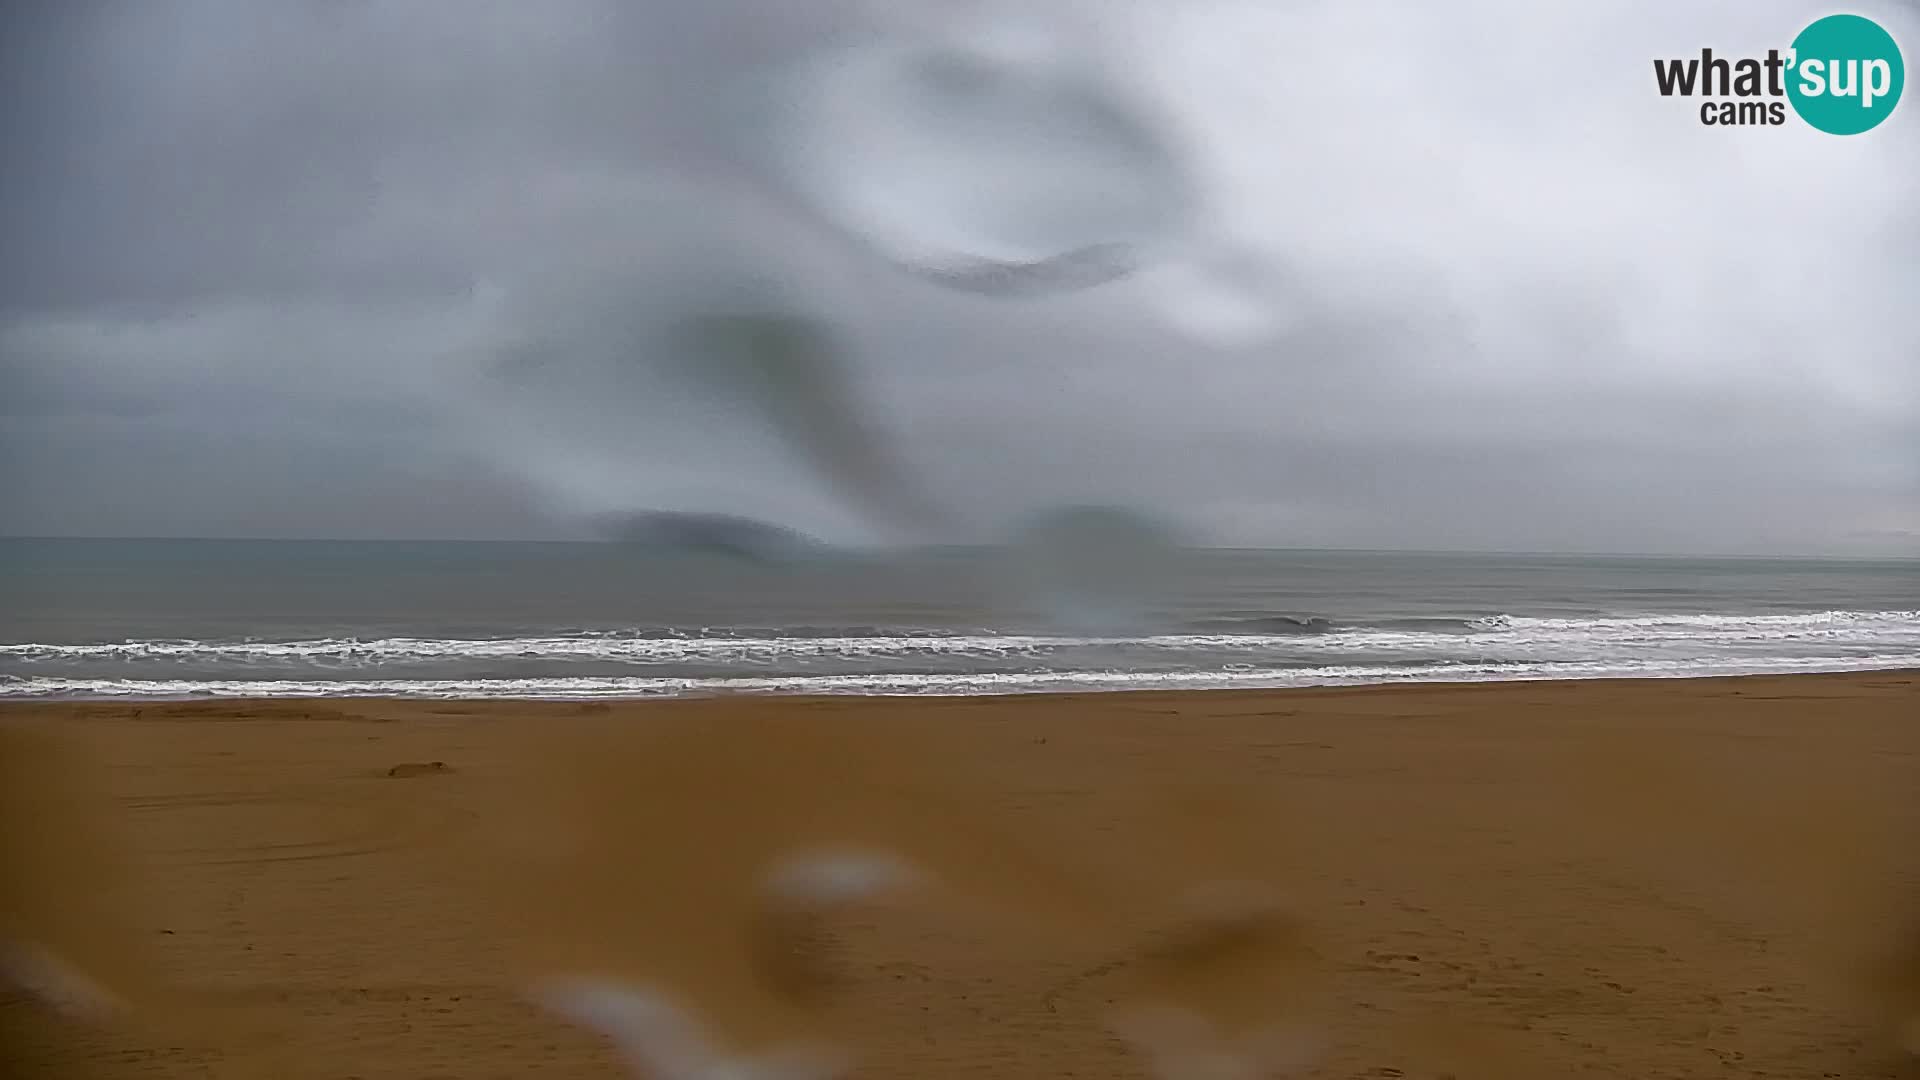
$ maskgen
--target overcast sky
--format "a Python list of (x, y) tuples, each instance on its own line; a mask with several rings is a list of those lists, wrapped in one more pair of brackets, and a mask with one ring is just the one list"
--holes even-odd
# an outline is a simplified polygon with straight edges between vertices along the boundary
[[(1162, 514), (1215, 542), (1259, 545), (1665, 552), (1920, 554), (1920, 99), (1865, 136), (1834, 138), (1802, 125), (1717, 130), (1653, 88), (1654, 57), (1765, 54), (1829, 8), (1781, 0), (1553, 4), (1530, 0), (1085, 0), (1068, 26), (1166, 132), (1203, 198), (1205, 231), (1265, 285), (1270, 333), (1197, 340), (1167, 316), (1173, 277), (1147, 272), (1066, 296), (998, 298), (954, 291), (897, 270), (810, 216), (756, 150), (755, 104), (786, 67), (873, 30), (930, 27), (966, 5), (775, 0), (189, 0), (47, 3), (6, 5), (0, 223), (0, 529), (10, 534), (510, 538), (578, 536), (590, 514), (646, 508), (744, 513), (850, 541), (874, 536), (871, 517), (771, 427), (696, 403), (646, 370), (654, 323), (701, 291), (712, 268), (746, 268), (837, 334), (872, 444), (950, 515), (952, 539), (991, 535), (1021, 514), (1062, 503), (1118, 503)], [(1920, 18), (1911, 4), (1854, 3), (1891, 30), (1920, 64)]]

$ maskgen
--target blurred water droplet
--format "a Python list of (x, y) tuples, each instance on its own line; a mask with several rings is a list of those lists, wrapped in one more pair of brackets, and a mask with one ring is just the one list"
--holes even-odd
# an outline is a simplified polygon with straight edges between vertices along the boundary
[(1140, 630), (1152, 617), (1154, 606), (1171, 583), (1181, 545), (1176, 529), (1142, 513), (1115, 507), (1081, 506), (1048, 511), (1035, 517), (1017, 532), (1008, 550), (1009, 585), (1017, 590), (1023, 604), (1058, 628), (1087, 633), (1116, 633)]
[(1203, 343), (1225, 348), (1249, 347), (1279, 336), (1292, 324), (1297, 311), (1282, 294), (1270, 271), (1248, 257), (1212, 255), (1156, 267), (1144, 279), (1150, 301), (1158, 307), (1163, 318), (1176, 330)]
[[(813, 470), (841, 498), (882, 527), (920, 529), (934, 519), (884, 423), (865, 396), (830, 299), (841, 285), (835, 260), (822, 258), (817, 235), (749, 193), (676, 176), (647, 176), (609, 200), (609, 211), (563, 220), (552, 243), (534, 246), (523, 263), (501, 268), (477, 302), (495, 330), (484, 363), (475, 366), (484, 423), (475, 427), (486, 448), (568, 511), (620, 535), (636, 530), (655, 540), (663, 534), (658, 510), (725, 516), (783, 514), (725, 484), (728, 471), (765, 467), (768, 448)], [(776, 546), (733, 541), (740, 530), (691, 528), (692, 517), (663, 532), (675, 542), (711, 550), (765, 553)]]
[(673, 323), (673, 368), (716, 402), (737, 407), (754, 420), (769, 424), (792, 451), (804, 458), (839, 491), (886, 526), (913, 531), (932, 527), (939, 518), (888, 438), (873, 421), (843, 348), (828, 323), (797, 314), (771, 311), (690, 315)]
[(890, 42), (843, 51), (802, 68), (789, 88), (791, 110), (776, 154), (792, 182), (823, 217), (897, 263), (952, 287), (998, 293), (1043, 293), (1083, 288), (1126, 274), (1145, 250), (1175, 234), (1189, 209), (1185, 172), (1168, 146), (1120, 92), (1053, 43), (1008, 31), (997, 34)]

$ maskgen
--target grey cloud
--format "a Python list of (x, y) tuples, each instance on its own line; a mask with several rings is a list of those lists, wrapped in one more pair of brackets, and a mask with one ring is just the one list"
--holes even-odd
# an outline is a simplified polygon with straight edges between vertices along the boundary
[[(1459, 7), (1175, 0), (1083, 20), (1179, 137), (1212, 201), (1209, 237), (1261, 263), (1286, 314), (1276, 338), (1233, 348), (1192, 342), (1155, 314), (1164, 286), (1152, 273), (1044, 301), (967, 296), (895, 272), (804, 216), (752, 159), (748, 103), (776, 66), (881, 19), (915, 19), (953, 6), (650, 3), (21, 4), (7, 14), (8, 169), (0, 173), (0, 484), (12, 532), (569, 536), (583, 514), (647, 506), (768, 517), (823, 536), (862, 537), (861, 517), (767, 432), (653, 381), (642, 366), (662, 318), (746, 267), (798, 312), (833, 321), (902, 465), (980, 536), (1036, 507), (1101, 500), (1158, 508), (1222, 542), (1371, 546), (1913, 552), (1920, 516), (1920, 213), (1920, 107), (1908, 102), (1875, 134), (1842, 141), (1795, 129), (1712, 132), (1651, 89), (1651, 57), (1780, 44), (1818, 10), (1789, 0), (1698, 10), (1643, 3), (1572, 9), (1500, 0)], [(1913, 9), (1875, 9), (1905, 42), (1920, 42)]]
[(163, 8), (124, 2), (29, 10), (11, 29), (12, 49), (29, 62), (14, 74), (21, 91), (6, 140), (28, 167), (12, 171), (4, 195), (17, 257), (8, 259), (0, 292), (12, 305), (175, 304), (234, 294), (387, 297), (412, 289), (436, 294), (467, 285), (474, 260), (518, 240), (510, 230), (567, 174), (617, 171), (663, 160), (693, 165), (724, 150), (701, 126), (728, 84), (713, 75), (774, 54), (782, 33), (801, 30), (788, 5), (733, 2), (730, 17), (696, 17), (674, 5), (631, 5), (611, 0), (399, 4), (193, 0)]

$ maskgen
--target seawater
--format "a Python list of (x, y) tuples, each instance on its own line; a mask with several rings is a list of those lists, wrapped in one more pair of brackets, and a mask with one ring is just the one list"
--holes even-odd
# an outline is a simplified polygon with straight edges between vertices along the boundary
[(993, 549), (821, 553), (772, 563), (602, 543), (117, 540), (1, 540), (0, 545), (0, 697), (174, 697), (256, 695), (623, 697), (717, 692), (959, 694), (1146, 688), (1208, 688), (1547, 678), (1640, 677), (1920, 668), (1920, 560), (1721, 559), (1215, 550), (1184, 551), (1146, 606), (1101, 626), (1065, 620), (1007, 578)]

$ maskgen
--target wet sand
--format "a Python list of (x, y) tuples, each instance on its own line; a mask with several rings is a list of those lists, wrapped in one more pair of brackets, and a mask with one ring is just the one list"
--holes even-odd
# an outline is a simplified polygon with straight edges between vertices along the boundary
[[(531, 938), (573, 946), (619, 931), (621, 911), (687, 920), (691, 941), (722, 901), (646, 877), (579, 884), (605, 901), (574, 908), (502, 905), (503, 880), (522, 873), (510, 852), (554, 841), (519, 835), (543, 746), (663, 726), (840, 732), (840, 746), (771, 734), (768, 754), (720, 763), (678, 795), (663, 780), (605, 805), (672, 811), (685, 827), (607, 833), (576, 855), (675, 847), (686, 868), (775, 797), (804, 800), (814, 764), (836, 761), (839, 791), (905, 757), (948, 771), (958, 807), (989, 823), (1015, 857), (1002, 867), (918, 820), (886, 833), (904, 847), (932, 848), (976, 879), (1008, 875), (988, 891), (1074, 918), (1070, 885), (1039, 887), (1049, 853), (1188, 867), (1250, 841), (1290, 895), (1323, 975), (1308, 1015), (1324, 1027), (1326, 1056), (1309, 1075), (1336, 1077), (1895, 1077), (1920, 1075), (1886, 1037), (1895, 1007), (1920, 1009), (1920, 960), (1910, 935), (1920, 911), (1920, 674), (953, 699), (749, 699), (616, 703), (296, 701), (5, 705), (0, 723), (69, 737), (94, 760), (132, 862), (133, 950), (150, 950), (154, 972), (227, 1018), (188, 1029), (56, 1019), (15, 994), (0, 1001), (0, 1022), (29, 1075), (104, 1077), (613, 1077), (627, 1074), (608, 1042), (539, 1010), (520, 994)], [(1015, 932), (992, 920), (914, 905), (859, 910), (821, 929), (836, 1026), (862, 1053), (858, 1077), (1134, 1077), (1146, 1066), (1102, 1026), (1102, 1014), (1152, 962), (1131, 947), (1149, 928), (1160, 877), (1147, 870), (1083, 933)], [(1159, 784), (1245, 795), (1231, 822), (1145, 806), (1140, 793)], [(1218, 979), (1202, 988), (1227, 1009), (1256, 986)], [(848, 822), (891, 797), (877, 788), (842, 807)], [(709, 779), (757, 759), (756, 776), (729, 787)], [(53, 860), (45, 844), (19, 841), (10, 857)], [(893, 745), (870, 762), (847, 746)]]

